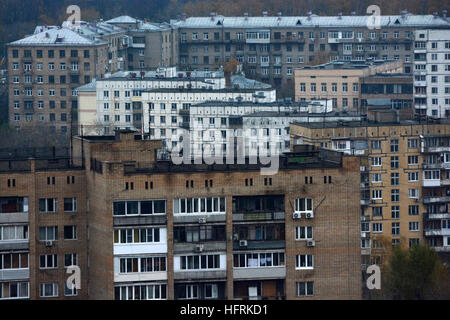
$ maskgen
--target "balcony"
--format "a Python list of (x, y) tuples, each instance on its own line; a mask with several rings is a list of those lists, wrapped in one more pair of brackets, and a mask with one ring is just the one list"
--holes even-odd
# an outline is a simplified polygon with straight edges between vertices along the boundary
[(233, 251), (246, 250), (259, 250), (280, 249), (285, 249), (286, 243), (285, 245), (285, 240), (261, 240), (263, 241), (255, 240), (247, 240), (247, 246), (242, 246), (240, 245), (240, 241), (234, 241), (233, 244)]
[(429, 228), (431, 229), (425, 229), (425, 236), (450, 236), (450, 229), (446, 229), (442, 228), (438, 229), (433, 229)]
[(440, 187), (441, 185), (441, 180), (437, 179), (429, 180), (428, 179), (426, 180), (424, 179), (422, 184), (424, 188), (425, 187)]
[(114, 226), (118, 226), (141, 225), (166, 225), (167, 223), (167, 216), (165, 215), (145, 215), (140, 216), (131, 216), (119, 217), (115, 216), (113, 219)]
[(204, 270), (200, 271), (175, 271), (174, 274), (174, 280), (184, 280), (182, 281), (191, 280), (221, 280), (226, 279), (226, 270)]
[(278, 267), (269, 267), (247, 268), (237, 268), (233, 269), (233, 280), (256, 279), (284, 279), (286, 276), (286, 266), (280, 266)]
[(450, 202), (450, 196), (424, 196), (424, 204), (441, 203)]
[(167, 281), (167, 271), (161, 271), (159, 272), (153, 272), (129, 273), (125, 274), (115, 273), (114, 276), (114, 282), (134, 282), (155, 281)]
[(29, 270), (28, 268), (24, 269), (4, 269), (0, 270), (0, 281), (17, 280), (28, 280), (30, 276), (29, 275)]
[(442, 162), (439, 162), (431, 164), (425, 163), (423, 163), (423, 169), (450, 169), (450, 163)]
[(431, 247), (437, 252), (441, 252), (450, 253), (450, 246), (442, 246), (438, 247)]
[(226, 220), (226, 214), (174, 214), (173, 217), (173, 223), (176, 224), (197, 223), (208, 223), (225, 222)]
[(446, 219), (450, 219), (450, 213), (429, 213), (431, 214), (424, 213), (424, 216), (426, 216), (426, 219), (431, 220), (437, 220)]
[(201, 252), (209, 252), (226, 251), (227, 246), (225, 241), (216, 241), (218, 242), (214, 242), (192, 243), (174, 243), (174, 254), (190, 253), (197, 252), (198, 252), (198, 248), (199, 246), (203, 247)]
[(241, 222), (250, 221), (262, 221), (267, 220), (274, 221), (276, 220), (281, 221), (279, 220), (284, 221), (285, 219), (285, 212), (257, 212), (253, 213), (233, 213), (233, 222), (238, 222), (243, 221)]
[(132, 49), (133, 48), (145, 49), (146, 48), (146, 44), (144, 43), (134, 43), (134, 41), (131, 45)]
[(423, 147), (422, 149), (422, 153), (439, 153), (450, 152), (450, 146), (438, 146), (436, 147)]

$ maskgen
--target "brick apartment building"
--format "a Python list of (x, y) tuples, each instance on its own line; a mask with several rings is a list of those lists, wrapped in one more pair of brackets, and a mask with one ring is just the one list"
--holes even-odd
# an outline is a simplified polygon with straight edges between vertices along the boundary
[[(73, 155), (71, 159), (57, 154), (29, 160), (32, 155), (20, 155), (0, 161), (1, 206), (0, 227), (7, 231), (0, 234), (1, 255), (24, 254), (24, 264), (10, 263), (0, 265), (1, 298), (18, 298), (16, 283), (27, 283), (23, 298), (158, 299), (361, 299), (360, 240), (359, 158), (308, 147), (297, 147), (294, 153), (281, 156), (278, 174), (262, 177), (259, 165), (173, 165), (170, 161), (158, 160), (157, 151), (161, 146), (161, 141), (141, 140), (132, 133), (122, 132), (115, 137), (76, 137), (73, 142)], [(72, 262), (75, 252), (81, 269), (82, 287), (75, 297), (64, 286), (65, 278), (64, 265)], [(11, 237), (11, 227), (21, 227), (22, 233)]]
[(449, 204), (450, 152), (449, 136), (450, 132), (449, 123), (444, 121), (398, 121), (398, 117), (375, 113), (372, 120), (342, 123), (291, 123), (291, 144), (312, 144), (328, 149), (359, 156), (361, 160), (361, 242), (362, 264), (383, 263), (383, 257), (390, 251), (386, 244), (410, 246), (425, 242), (441, 254), (446, 255), (450, 252)]

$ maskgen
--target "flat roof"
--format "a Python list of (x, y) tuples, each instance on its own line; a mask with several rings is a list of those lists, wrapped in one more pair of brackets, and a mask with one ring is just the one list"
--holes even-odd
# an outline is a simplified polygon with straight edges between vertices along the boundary
[(316, 129), (339, 128), (350, 128), (371, 127), (398, 126), (426, 125), (445, 124), (450, 124), (450, 119), (442, 119), (438, 120), (431, 121), (422, 120), (424, 121), (410, 120), (405, 120), (398, 122), (379, 122), (367, 120), (343, 122), (339, 121), (327, 122), (298, 122), (294, 121), (292, 124), (304, 127), (311, 129)]

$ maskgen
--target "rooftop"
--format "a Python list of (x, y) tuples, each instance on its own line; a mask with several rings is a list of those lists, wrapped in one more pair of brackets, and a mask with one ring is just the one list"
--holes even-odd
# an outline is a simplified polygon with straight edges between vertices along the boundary
[(106, 23), (113, 24), (132, 24), (137, 22), (138, 20), (129, 16), (125, 15), (124, 16), (120, 16), (106, 21)]
[(296, 69), (297, 70), (341, 70), (345, 69), (350, 70), (356, 70), (369, 68), (375, 66), (379, 66), (385, 64), (387, 65), (393, 63), (398, 63), (398, 60), (373, 60), (369, 59), (365, 61), (356, 60), (346, 61), (333, 61), (326, 63), (318, 65), (301, 67)]
[(48, 28), (43, 31), (13, 42), (9, 43), (9, 45), (16, 46), (87, 46), (100, 45), (107, 44), (107, 42), (95, 39), (89, 39), (79, 34), (73, 30), (68, 28), (61, 28)]
[[(175, 20), (170, 20), (171, 24), (181, 28), (259, 28), (264, 29), (282, 27), (300, 28), (323, 27), (367, 27), (370, 16), (320, 16), (312, 14), (309, 16), (270, 16), (247, 17), (243, 16), (239, 17), (227, 17), (220, 15), (212, 17), (190, 17), (185, 19)], [(407, 14), (401, 15), (380, 16), (381, 27), (449, 27), (450, 23), (448, 20), (438, 16), (430, 15), (420, 15)]]
[(292, 124), (312, 129), (342, 128), (344, 127), (349, 128), (372, 127), (397, 126), (407, 126), (433, 124), (450, 124), (450, 119), (441, 119), (439, 120), (424, 120), (420, 121), (416, 120), (406, 120), (398, 122), (379, 122), (367, 120), (356, 121), (344, 122), (340, 121), (328, 122), (316, 122), (316, 123), (298, 122), (294, 121)]

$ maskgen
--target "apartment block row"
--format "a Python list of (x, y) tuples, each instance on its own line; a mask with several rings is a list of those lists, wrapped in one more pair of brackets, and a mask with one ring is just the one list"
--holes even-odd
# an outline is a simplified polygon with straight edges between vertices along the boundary
[[(73, 155), (70, 159), (56, 151), (49, 159), (39, 159), (39, 150), (34, 154), (15, 154), (14, 158), (1, 160), (1, 189), (0, 238), (1, 262), (0, 267), (1, 299), (126, 299), (130, 300), (173, 299), (361, 299), (360, 275), (359, 158), (307, 147), (279, 157), (279, 172), (271, 176), (261, 175), (261, 164), (245, 164), (211, 165), (206, 172), (203, 165), (173, 165), (171, 161), (158, 159), (158, 150), (162, 145), (160, 141), (145, 140), (131, 132), (121, 132), (115, 137), (76, 137), (73, 144)], [(82, 283), (79, 290), (66, 289), (66, 266), (80, 266)]]

